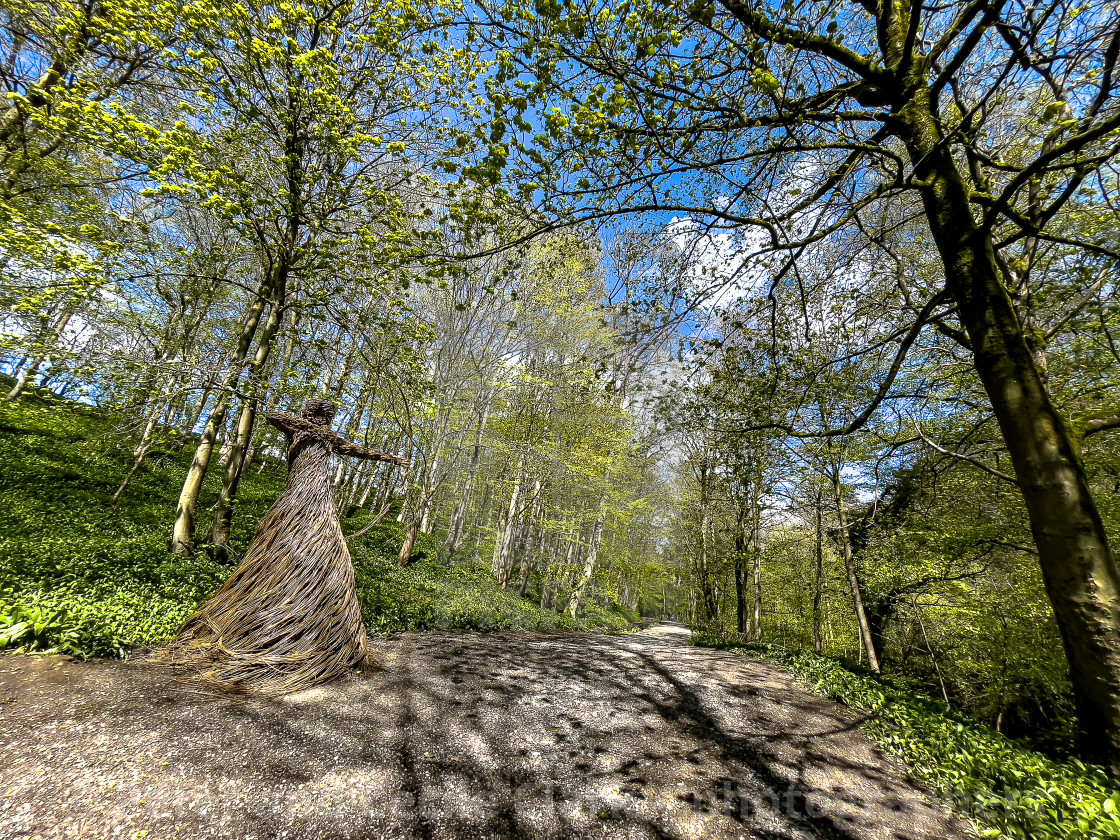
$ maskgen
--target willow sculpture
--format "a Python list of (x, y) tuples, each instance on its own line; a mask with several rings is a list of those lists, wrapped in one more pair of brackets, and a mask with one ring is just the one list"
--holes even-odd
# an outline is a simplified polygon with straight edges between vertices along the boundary
[(329, 400), (310, 400), (298, 416), (284, 412), (266, 413), (267, 421), (284, 432), (288, 442), (289, 473), (286, 490), (267, 513), (237, 569), (212, 599), (188, 619), (169, 648), (158, 657), (161, 662), (190, 669), (206, 686), (261, 695), (279, 695), (323, 682), (370, 661), (351, 559), (343, 536), (331, 491), (330, 472), (331, 453), (407, 465), (403, 459), (350, 443), (329, 430), (336, 409)]

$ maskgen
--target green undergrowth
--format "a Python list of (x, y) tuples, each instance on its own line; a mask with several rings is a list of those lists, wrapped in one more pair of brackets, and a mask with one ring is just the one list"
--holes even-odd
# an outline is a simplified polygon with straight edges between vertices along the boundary
[(1096, 768), (1074, 760), (1061, 762), (1048, 758), (955, 711), (942, 701), (914, 693), (890, 680), (825, 657), (763, 645), (742, 645), (707, 636), (696, 636), (694, 644), (731, 650), (737, 653), (767, 660), (789, 669), (821, 695), (871, 715), (862, 727), (877, 743), (899, 755), (926, 786), (955, 805), (974, 822), (980, 836), (1065, 840), (1120, 838), (1120, 786)]
[[(180, 485), (191, 458), (191, 445), (178, 452), (158, 444), (115, 508), (110, 498), (131, 465), (131, 442), (119, 435), (107, 413), (76, 403), (31, 395), (14, 404), (0, 403), (0, 649), (55, 650), (81, 655), (125, 655), (132, 647), (165, 644), (183, 622), (229, 575), (232, 567), (215, 563), (204, 552), (185, 557), (168, 556), (166, 546)], [(402, 570), (394, 563), (402, 536), (400, 524), (388, 521), (351, 542), (365, 617), (371, 633), (430, 628), (507, 629), (622, 629), (634, 616), (593, 611), (577, 622), (558, 615), (498, 587), (490, 575), (463, 565), (441, 562), (437, 553), (443, 535), (421, 536), (416, 562)], [(242, 480), (231, 543), (234, 553), (243, 552), (264, 512), (283, 490), (286, 468), (272, 463), (259, 475), (255, 465)], [(199, 526), (204, 534), (219, 487), (221, 469), (212, 469), (199, 501)], [(348, 534), (362, 525), (361, 514), (342, 525)]]

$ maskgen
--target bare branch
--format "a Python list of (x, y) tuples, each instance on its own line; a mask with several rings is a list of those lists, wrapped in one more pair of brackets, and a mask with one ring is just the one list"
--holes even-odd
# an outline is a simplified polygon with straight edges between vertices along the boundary
[(1073, 318), (1092, 300), (1109, 275), (1109, 268), (1105, 267), (1099, 274), (1097, 279), (1084, 294), (1043, 336), (1044, 341), (1048, 342)]
[(827, 38), (776, 24), (763, 15), (753, 11), (741, 0), (718, 0), (744, 26), (762, 39), (812, 52), (825, 57), (853, 71), (863, 78), (873, 81), (884, 80), (884, 72), (873, 67), (870, 61), (848, 48)]
[(1018, 488), (1019, 482), (1014, 478), (985, 464), (975, 457), (942, 448), (925, 435), (918, 423), (914, 422), (915, 429), (919, 437), (931, 448), (941, 454), (973, 465), (995, 477), (1007, 482)]
[(879, 387), (871, 402), (863, 412), (846, 426), (818, 432), (805, 432), (797, 430), (787, 424), (773, 423), (763, 424), (725, 431), (743, 432), (769, 430), (779, 430), (792, 437), (805, 439), (814, 438), (829, 438), (843, 436), (858, 430), (864, 426), (885, 399), (899, 372), (910, 348), (916, 340), (922, 329), (932, 319), (934, 309), (949, 298), (949, 291), (943, 290), (930, 298), (920, 312), (901, 343), (886, 377)]

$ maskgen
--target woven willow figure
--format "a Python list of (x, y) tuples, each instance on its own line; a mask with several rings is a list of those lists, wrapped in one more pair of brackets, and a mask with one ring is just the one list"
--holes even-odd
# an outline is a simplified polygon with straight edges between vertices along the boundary
[(331, 453), (406, 465), (406, 460), (352, 444), (328, 430), (336, 410), (329, 400), (310, 400), (299, 416), (283, 412), (266, 413), (267, 422), (285, 432), (288, 442), (289, 475), (286, 490), (266, 514), (241, 563), (217, 594), (185, 623), (173, 643), (157, 660), (194, 670), (198, 678), (211, 687), (275, 696), (331, 679), (369, 661), (366, 633), (356, 592), (354, 572), (332, 496), (330, 478)]

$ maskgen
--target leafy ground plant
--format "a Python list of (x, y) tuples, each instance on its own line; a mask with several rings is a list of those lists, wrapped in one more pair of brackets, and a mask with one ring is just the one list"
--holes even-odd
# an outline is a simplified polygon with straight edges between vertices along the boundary
[(1034, 840), (1094, 840), (1120, 837), (1120, 786), (1101, 771), (1077, 761), (1059, 762), (1030, 750), (982, 724), (965, 717), (941, 701), (913, 693), (885, 678), (858, 672), (833, 659), (766, 645), (742, 645), (711, 636), (695, 636), (693, 644), (724, 649), (773, 662), (792, 671), (818, 694), (869, 714), (862, 728), (880, 744), (898, 754), (931, 790), (952, 802), (974, 822), (981, 837), (1030, 838)]

